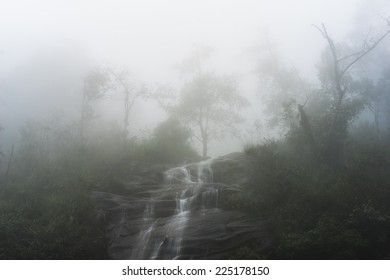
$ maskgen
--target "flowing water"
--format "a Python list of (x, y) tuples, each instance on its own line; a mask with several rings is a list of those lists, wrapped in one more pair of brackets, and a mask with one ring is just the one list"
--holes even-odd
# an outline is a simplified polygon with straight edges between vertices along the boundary
[(94, 192), (93, 196), (97, 202), (105, 222), (105, 231), (108, 242), (107, 248), (109, 257), (113, 259), (218, 259), (225, 258), (240, 247), (261, 248), (268, 246), (271, 240), (262, 220), (250, 218), (246, 213), (235, 210), (228, 210), (229, 200), (240, 192), (248, 177), (248, 159), (242, 154), (237, 153), (194, 164), (189, 164), (174, 168), (164, 172), (164, 178), (161, 178), (161, 168), (156, 174), (154, 166), (149, 169), (142, 169), (142, 177), (134, 177), (130, 182), (128, 195), (122, 195), (104, 192)]
[[(158, 196), (153, 199), (148, 203), (144, 213), (144, 229), (140, 231), (135, 247), (132, 252), (131, 259), (178, 259), (182, 257), (182, 247), (184, 240), (186, 228), (191, 222), (192, 217), (202, 215), (206, 215), (210, 212), (218, 211), (218, 194), (220, 185), (213, 184), (213, 174), (211, 166), (212, 161), (208, 160), (197, 164), (186, 165), (171, 169), (165, 172), (165, 183), (167, 190), (174, 190), (175, 194), (175, 207), (172, 215), (168, 218), (158, 218), (154, 212), (154, 204), (158, 202)], [(164, 226), (159, 226), (156, 231), (156, 225), (163, 222)]]

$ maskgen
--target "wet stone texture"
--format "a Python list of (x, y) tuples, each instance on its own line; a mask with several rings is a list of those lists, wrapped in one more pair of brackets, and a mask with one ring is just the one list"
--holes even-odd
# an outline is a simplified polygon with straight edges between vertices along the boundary
[(161, 182), (153, 182), (153, 184), (143, 184), (128, 182), (132, 194), (127, 196), (101, 192), (92, 193), (106, 224), (105, 228), (108, 241), (108, 253), (111, 259), (224, 259), (235, 250), (243, 246), (261, 250), (270, 245), (271, 239), (265, 225), (264, 221), (252, 219), (242, 212), (227, 210), (220, 207), (224, 194), (229, 191), (237, 192), (246, 182), (251, 159), (241, 153), (236, 153), (198, 163), (190, 164), (170, 169), (164, 172), (161, 177)]

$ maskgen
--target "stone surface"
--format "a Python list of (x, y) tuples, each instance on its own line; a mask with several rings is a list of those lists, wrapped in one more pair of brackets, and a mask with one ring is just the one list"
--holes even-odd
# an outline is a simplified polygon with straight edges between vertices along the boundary
[(251, 160), (245, 155), (240, 153), (235, 153), (197, 164), (190, 164), (172, 169), (160, 175), (153, 173), (153, 180), (147, 179), (148, 173), (137, 174), (137, 180), (128, 184), (132, 195), (124, 196), (110, 193), (94, 192), (93, 196), (103, 214), (106, 224), (106, 233), (108, 240), (108, 253), (111, 259), (221, 259), (225, 258), (233, 251), (241, 246), (251, 247), (256, 246), (261, 250), (270, 244), (271, 239), (263, 221), (253, 219), (238, 211), (229, 211), (219, 208), (219, 203), (223, 198), (223, 193), (227, 191), (239, 191), (240, 185), (245, 184), (248, 177), (248, 168)]

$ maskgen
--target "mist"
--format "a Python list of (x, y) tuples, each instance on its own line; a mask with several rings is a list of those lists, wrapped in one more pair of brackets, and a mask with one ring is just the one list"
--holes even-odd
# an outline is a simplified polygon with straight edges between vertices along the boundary
[[(45, 211), (61, 214), (64, 207), (63, 225), (53, 224), (43, 232), (25, 238), (40, 238), (46, 234), (52, 238), (67, 223), (78, 235), (86, 234), (82, 249), (72, 249), (64, 255), (52, 254), (34, 247), (26, 258), (90, 258), (96, 248), (96, 258), (129, 259), (180, 259), (207, 258), (187, 240), (198, 239), (193, 228), (198, 223), (204, 230), (199, 239), (212, 249), (211, 258), (239, 258), (241, 253), (247, 258), (386, 258), (390, 252), (383, 250), (376, 255), (373, 248), (388, 246), (390, 238), (381, 230), (388, 226), (388, 208), (381, 199), (389, 195), (383, 188), (389, 178), (384, 172), (389, 164), (385, 157), (390, 133), (389, 64), (390, 60), (389, 27), (390, 5), (384, 0), (271, 1), (259, 0), (197, 1), (159, 0), (12, 1), (0, 0), (0, 181), (0, 195), (6, 210), (29, 194), (35, 202), (23, 204), (23, 210), (34, 209), (31, 226), (41, 225)], [(205, 230), (213, 223), (210, 218), (199, 219), (201, 210), (225, 224), (234, 223), (243, 215), (250, 217), (245, 226), (246, 237), (226, 254), (209, 239), (215, 233)], [(333, 255), (320, 247), (340, 248), (331, 237), (319, 245), (313, 236), (325, 228), (324, 232), (340, 232), (339, 241), (354, 239)], [(275, 245), (260, 246), (252, 251), (249, 236), (254, 233), (268, 242), (275, 237)], [(129, 240), (116, 239), (115, 232), (124, 230), (116, 221), (123, 219), (135, 230), (128, 232)], [(22, 258), (25, 247), (15, 247), (0, 253), (0, 258)], [(363, 231), (368, 214), (375, 216), (379, 233)], [(280, 224), (268, 227), (258, 213), (265, 213)], [(109, 230), (106, 221), (95, 212), (106, 214), (115, 225)], [(381, 246), (369, 243), (378, 236), (385, 240)], [(74, 222), (74, 217), (85, 210), (85, 217)], [(86, 228), (79, 227), (84, 220), (90, 221)], [(26, 226), (24, 220), (17, 218), (15, 223)], [(102, 249), (107, 243), (116, 244), (106, 250)], [(107, 201), (118, 204), (109, 209)], [(17, 225), (8, 231), (20, 232)], [(353, 178), (363, 176), (359, 182)]]
[[(255, 73), (256, 63), (255, 48), (266, 40), (272, 41), (280, 55), (288, 65), (292, 65), (304, 75), (314, 80), (315, 66), (325, 43), (311, 25), (325, 22), (335, 38), (342, 39), (355, 28), (353, 22), (364, 3), (357, 1), (315, 1), (296, 1), (292, 3), (285, 1), (212, 1), (166, 1), (85, 1), (81, 3), (70, 1), (2, 1), (1, 6), (1, 50), (2, 70), (1, 117), (4, 130), (1, 136), (7, 147), (17, 140), (17, 130), (25, 120), (40, 118), (44, 115), (48, 118), (54, 112), (77, 118), (78, 91), (83, 73), (95, 66), (104, 67), (127, 68), (142, 82), (152, 87), (158, 84), (168, 84), (179, 89), (183, 79), (176, 67), (198, 47), (204, 45), (214, 49), (213, 57), (206, 64), (207, 71), (238, 76), (240, 80), (241, 94), (250, 100), (251, 105), (242, 112), (247, 125), (252, 125), (254, 119), (263, 117), (257, 108), (262, 105)], [(142, 102), (132, 112), (132, 135), (137, 135), (145, 128), (151, 129), (166, 116), (155, 105)], [(214, 156), (241, 149), (246, 139), (232, 139), (228, 137), (223, 143), (212, 143), (210, 154)], [(117, 103), (113, 97), (99, 103), (101, 119), (119, 120)], [(370, 3), (374, 10), (364, 17), (372, 17), (375, 13), (375, 5)]]

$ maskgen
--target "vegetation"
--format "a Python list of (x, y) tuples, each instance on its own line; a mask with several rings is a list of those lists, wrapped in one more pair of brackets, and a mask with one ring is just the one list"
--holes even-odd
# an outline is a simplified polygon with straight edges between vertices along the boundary
[(124, 141), (126, 140), (129, 132), (129, 129), (128, 129), (130, 122), (129, 118), (131, 110), (132, 110), (137, 100), (142, 97), (147, 97), (148, 93), (144, 86), (139, 85), (134, 79), (131, 79), (130, 74), (128, 70), (124, 69), (120, 71), (115, 71), (108, 68), (108, 72), (112, 75), (114, 79), (122, 89), (123, 97), (123, 107), (124, 111), (123, 124), (123, 137)]
[(22, 140), (17, 150), (7, 182), (2, 181), (0, 192), (0, 259), (107, 259), (104, 225), (104, 215), (100, 213), (91, 197), (91, 191), (104, 191), (123, 194), (128, 193), (122, 182), (145, 164), (177, 164), (187, 160), (196, 160), (200, 158), (192, 148), (189, 141), (190, 136), (189, 131), (183, 128), (174, 120), (168, 120), (156, 128), (152, 136), (145, 139), (129, 140), (123, 146), (123, 135), (120, 129), (105, 129), (99, 137), (80, 139), (77, 128), (70, 127), (57, 122), (51, 125), (38, 122), (29, 122), (22, 129)]
[[(382, 104), (387, 102), (388, 94), (377, 94), (385, 92), (384, 81), (388, 78), (386, 69), (382, 79), (368, 87), (366, 79), (348, 72), (351, 66), (376, 46), (384, 37), (371, 41), (372, 45), (352, 56), (352, 62), (344, 62), (347, 66), (341, 66), (337, 48), (323, 26), (321, 32), (329, 43), (332, 55), (325, 51), (324, 62), (319, 68), (321, 87), (308, 93), (305, 104), (299, 104), (297, 100), (284, 100), (291, 110), (284, 110), (285, 117), (279, 119), (286, 130), (286, 135), (276, 140), (267, 140), (260, 144), (247, 146), (245, 152), (254, 158), (251, 182), (240, 195), (232, 198), (232, 207), (245, 210), (255, 215), (268, 216), (275, 235), (275, 248), (268, 254), (267, 258), (287, 259), (390, 259), (390, 208), (388, 202), (390, 198), (389, 186), (390, 182), (390, 149), (388, 119), (390, 112), (386, 106), (379, 106), (372, 109), (378, 98), (382, 98)], [(358, 117), (367, 109), (374, 113), (374, 122), (357, 121)], [(285, 83), (281, 83), (276, 89), (282, 93)], [(277, 76), (275, 80), (284, 82), (289, 79), (279, 80)], [(291, 123), (281, 122), (288, 119)], [(292, 72), (284, 71), (293, 75), (297, 75)], [(377, 115), (381, 116), (381, 123)], [(295, 97), (287, 94), (289, 98)]]
[[(253, 171), (252, 184), (246, 188), (249, 195), (245, 195), (245, 205), (239, 206), (254, 214), (259, 213), (269, 217), (270, 222), (273, 226), (277, 243), (275, 250), (267, 257), (286, 259), (374, 259), (390, 257), (389, 247), (390, 243), (389, 229), (390, 223), (390, 209), (387, 202), (390, 197), (388, 189), (390, 177), (387, 171), (390, 166), (388, 145), (376, 139), (368, 139), (364, 140), (352, 138), (353, 143), (346, 151), (346, 162), (341, 166), (333, 167), (323, 163), (315, 163), (305, 152), (302, 148), (294, 146), (297, 135), (292, 135), (282, 141), (271, 141), (255, 147), (248, 148), (247, 152), (255, 158), (255, 163)], [(373, 131), (373, 127), (360, 128), (366, 133)]]
[(91, 168), (81, 168), (82, 160), (64, 154), (50, 161), (46, 158), (38, 157), (40, 151), (32, 150), (33, 140), (29, 140), (22, 145), (30, 145), (31, 149), (26, 146), (17, 153), (13, 167), (7, 182), (3, 182), (0, 192), (0, 214), (1, 240), (0, 259), (106, 259), (104, 234), (102, 221), (98, 216), (95, 206), (90, 197), (90, 191), (95, 188), (97, 179), (90, 180)]
[[(246, 147), (245, 152), (253, 159), (249, 183), (239, 192), (231, 192), (221, 204), (225, 207), (244, 211), (259, 219), (267, 218), (275, 237), (274, 247), (268, 252), (256, 252), (256, 245), (238, 248), (226, 257), (234, 259), (261, 258), (284, 259), (390, 259), (390, 67), (386, 64), (382, 65), (380, 77), (371, 78), (353, 71), (363, 59), (369, 59), (377, 47), (390, 33), (389, 27), (380, 35), (363, 42), (362, 49), (355, 50), (334, 41), (326, 27), (316, 27), (327, 44), (318, 67), (318, 85), (311, 85), (301, 77), (294, 68), (285, 67), (274, 55), (264, 57), (257, 69), (268, 95), (263, 98), (268, 107), (266, 111), (269, 127), (275, 128), (279, 136)], [(144, 85), (132, 80), (127, 70), (119, 71), (97, 68), (87, 73), (80, 81), (77, 117), (71, 121), (28, 121), (21, 129), (20, 141), (7, 154), (2, 142), (0, 154), (0, 259), (107, 259), (104, 229), (104, 215), (98, 211), (90, 193), (94, 191), (105, 191), (123, 195), (130, 192), (125, 182), (145, 166), (155, 165), (167, 167), (208, 158), (210, 140), (223, 138), (228, 133), (237, 133), (236, 125), (241, 122), (240, 110), (249, 103), (239, 93), (236, 81), (229, 77), (204, 72), (202, 63), (210, 54), (210, 49), (199, 49), (182, 67), (183, 73), (187, 74), (176, 103), (166, 107), (169, 117), (155, 126), (149, 135), (143, 136), (132, 131), (131, 115), (141, 99), (148, 98), (163, 102), (165, 92), (153, 95)], [(116, 90), (121, 93), (121, 123), (107, 125), (99, 120), (97, 103)], [(192, 138), (201, 142), (201, 156), (192, 146)]]
[(202, 144), (202, 159), (208, 158), (208, 148), (209, 142), (213, 139), (220, 139), (228, 133), (237, 134), (237, 130), (234, 126), (242, 121), (241, 117), (239, 113), (240, 109), (247, 105), (247, 100), (239, 94), (235, 81), (230, 77), (222, 77), (203, 72), (201, 66), (202, 60), (208, 57), (209, 50), (204, 48), (195, 53), (185, 64), (185, 70), (191, 72), (192, 76), (190, 81), (186, 82), (181, 92), (180, 98), (179, 102), (170, 108), (170, 112), (175, 118), (180, 120), (186, 125), (192, 128), (193, 131), (192, 136)]
[(187, 128), (181, 125), (177, 119), (170, 118), (156, 127), (151, 138), (147, 139), (144, 144), (145, 157), (151, 161), (157, 163), (172, 163), (179, 164), (186, 161), (191, 162), (199, 161), (200, 157), (191, 145), (191, 131)]

